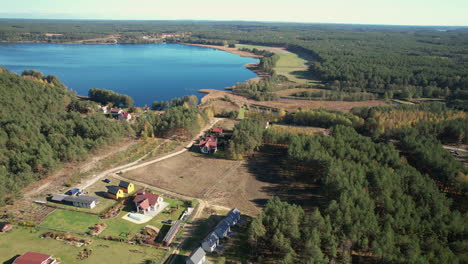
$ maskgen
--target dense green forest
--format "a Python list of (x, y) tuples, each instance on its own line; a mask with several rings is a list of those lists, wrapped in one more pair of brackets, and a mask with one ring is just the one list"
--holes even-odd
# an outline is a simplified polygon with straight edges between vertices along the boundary
[[(305, 174), (303, 181), (319, 185), (321, 197), (314, 209), (306, 211), (298, 205), (289, 204), (274, 198), (267, 203), (263, 213), (252, 221), (249, 232), (252, 259), (261, 263), (273, 260), (277, 263), (348, 263), (352, 261), (370, 263), (464, 263), (468, 262), (466, 239), (466, 194), (468, 190), (465, 176), (468, 170), (447, 151), (443, 149), (441, 143), (464, 143), (468, 130), (466, 118), (458, 118), (465, 113), (454, 111), (439, 102), (417, 105), (408, 105), (354, 109), (352, 114), (320, 109), (288, 113), (278, 121), (296, 125), (304, 125), (330, 128), (331, 136), (304, 136), (267, 129), (257, 125), (265, 121), (243, 120), (234, 130), (234, 134), (242, 135), (243, 142), (248, 142), (239, 153), (247, 154), (262, 143), (287, 145), (287, 164), (297, 168)], [(382, 130), (381, 113), (389, 113), (385, 117), (394, 119), (391, 127)], [(409, 122), (399, 116), (409, 116)]]
[(111, 102), (114, 106), (119, 107), (129, 107), (133, 106), (133, 98), (127, 95), (121, 94), (116, 93), (110, 90), (94, 88), (91, 88), (88, 93), (89, 98), (94, 101), (98, 102), (105, 105)]
[(391, 143), (375, 143), (370, 138), (360, 135), (351, 127), (338, 125), (332, 128), (331, 137), (289, 136), (288, 159), (299, 166), (309, 168), (309, 181), (320, 184), (328, 203), (307, 214), (300, 206), (287, 204), (274, 199), (269, 202), (261, 215), (254, 220), (250, 228), (250, 239), (252, 247), (253, 257), (260, 261), (272, 258), (281, 263), (328, 263), (333, 260), (342, 263), (349, 263), (353, 254), (355, 259), (368, 259), (375, 263), (463, 263), (467, 260), (465, 255), (466, 249), (466, 216), (451, 209), (451, 203), (439, 189), (430, 177), (420, 172), (402, 159), (398, 151)]
[[(112, 34), (121, 36), (126, 41), (147, 34), (177, 33), (176, 36), (164, 38), (168, 42), (181, 42), (223, 45), (232, 45), (238, 43), (280, 46), (311, 59), (310, 74), (324, 82), (331, 88), (344, 92), (352, 92), (358, 89), (362, 92), (375, 93), (388, 98), (443, 97), (459, 96), (461, 91), (468, 89), (468, 52), (466, 48), (468, 44), (468, 29), (463, 27), (431, 27), (352, 25), (240, 22), (160, 21), (120, 21), (24, 20), (2, 19), (0, 23), (0, 41), (27, 41), (62, 42), (69, 40), (84, 39)], [(464, 107), (464, 103), (454, 98), (453, 103), (460, 107)], [(46, 37), (44, 33), (57, 33), (63, 35)]]
[[(126, 122), (118, 122), (108, 119), (101, 114), (91, 114), (84, 117), (69, 106), (75, 104), (76, 99), (62, 84), (56, 85), (55, 77), (43, 76), (36, 73), (34, 79), (29, 78), (28, 71), (23, 78), (0, 67), (0, 101), (1, 107), (0, 114), (0, 206), (21, 195), (20, 189), (30, 183), (47, 176), (49, 172), (59, 167), (61, 162), (77, 160), (84, 157), (91, 150), (104, 144), (109, 143), (121, 137), (134, 134), (131, 128)], [(54, 80), (45, 82), (40, 80)]]

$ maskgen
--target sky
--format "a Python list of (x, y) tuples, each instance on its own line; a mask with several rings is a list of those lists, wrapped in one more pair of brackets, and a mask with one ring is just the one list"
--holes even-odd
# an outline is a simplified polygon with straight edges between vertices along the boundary
[(88, 0), (0, 0), (0, 18), (7, 18), (90, 19), (139, 20), (231, 20), (258, 21), (295, 22), (329, 23), (374, 24), (405, 25), (432, 25), (455, 26), (468, 26), (468, 0), (229, 0)]

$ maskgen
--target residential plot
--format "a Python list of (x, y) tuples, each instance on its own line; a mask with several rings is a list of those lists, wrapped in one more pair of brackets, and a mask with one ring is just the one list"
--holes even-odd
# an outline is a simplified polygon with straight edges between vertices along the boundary
[(40, 226), (65, 231), (84, 233), (90, 230), (88, 229), (100, 221), (100, 216), (83, 213), (65, 210), (57, 209), (45, 218)]
[(62, 263), (102, 264), (103, 263), (143, 263), (147, 260), (161, 261), (166, 251), (147, 247), (143, 247), (119, 242), (108, 241), (100, 239), (93, 239), (93, 243), (85, 248), (92, 250), (92, 254), (88, 259), (80, 260), (77, 259), (78, 253), (84, 249), (65, 244), (61, 241), (48, 238), (44, 239), (39, 236), (47, 230), (32, 231), (34, 229), (17, 227), (13, 231), (0, 235), (0, 263), (7, 263), (15, 257), (29, 251), (51, 254), (55, 257), (60, 259)]
[(255, 154), (255, 156), (243, 161), (237, 161), (215, 158), (209, 155), (188, 152), (155, 164), (127, 172), (123, 176), (130, 179), (137, 179), (148, 184), (177, 193), (206, 200), (211, 204), (221, 205), (231, 208), (238, 208), (242, 212), (248, 215), (255, 215), (261, 212), (261, 208), (269, 198), (276, 195), (288, 200), (302, 204), (308, 200), (314, 201), (321, 196), (316, 192), (317, 186), (306, 182), (300, 179), (301, 171), (297, 171), (293, 168), (289, 168), (285, 158), (285, 150), (272, 149), (267, 151)]

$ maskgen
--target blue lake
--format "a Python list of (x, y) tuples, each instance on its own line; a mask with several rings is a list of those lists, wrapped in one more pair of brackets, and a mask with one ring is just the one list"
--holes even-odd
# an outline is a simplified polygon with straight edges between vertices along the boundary
[(129, 95), (134, 98), (136, 105), (141, 106), (145, 104), (149, 105), (155, 100), (167, 100), (185, 95), (198, 94), (198, 89), (216, 89), (221, 90), (236, 83), (245, 81), (257, 75), (243, 66), (248, 63), (257, 62), (257, 59), (241, 57), (237, 55), (209, 48), (172, 44), (118, 45), (80, 45), (24, 43), (0, 43), (0, 65), (12, 71), (20, 74), (24, 69), (32, 69), (42, 72), (46, 75), (55, 74), (70, 89), (75, 91), (80, 95), (87, 95), (89, 88), (102, 88)]

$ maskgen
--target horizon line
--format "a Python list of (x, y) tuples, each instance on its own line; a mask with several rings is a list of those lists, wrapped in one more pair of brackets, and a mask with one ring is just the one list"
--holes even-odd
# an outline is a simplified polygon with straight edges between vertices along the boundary
[(161, 22), (178, 22), (176, 21), (185, 22), (225, 22), (266, 23), (273, 23), (296, 24), (312, 24), (335, 25), (346, 25), (353, 26), (351, 25), (364, 26), (390, 26), (413, 27), (464, 27), (462, 28), (468, 27), (468, 25), (428, 25), (406, 24), (381, 24), (359, 23), (354, 23), (324, 22), (313, 22), (291, 21), (284, 21), (262, 20), (224, 20), (208, 19), (204, 20), (196, 19), (123, 19), (101, 18), (37, 18), (15, 17), (0, 17), (0, 20), (40, 20), (61, 21), (59, 20), (68, 21), (130, 21)]

